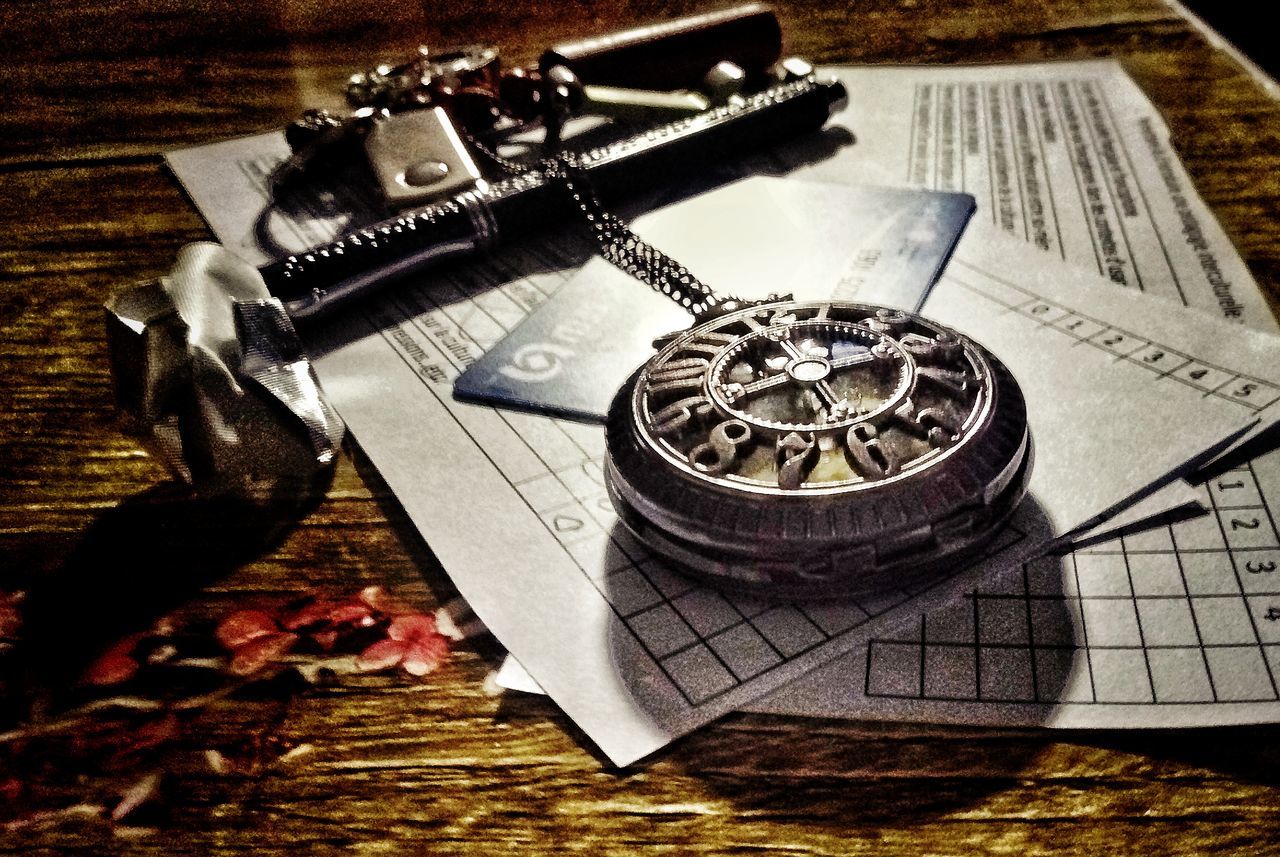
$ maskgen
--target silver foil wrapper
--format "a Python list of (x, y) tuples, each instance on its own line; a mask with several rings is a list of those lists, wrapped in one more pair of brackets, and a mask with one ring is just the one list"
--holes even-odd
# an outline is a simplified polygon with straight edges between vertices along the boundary
[(134, 429), (178, 478), (202, 490), (233, 491), (268, 484), (312, 481), (333, 466), (345, 430), (342, 421), (326, 399), (290, 319), (280, 302), (271, 296), (258, 270), (215, 243), (197, 243), (182, 248), (172, 271), (164, 277), (137, 285), (111, 298), (106, 307), (113, 374), (120, 406)]

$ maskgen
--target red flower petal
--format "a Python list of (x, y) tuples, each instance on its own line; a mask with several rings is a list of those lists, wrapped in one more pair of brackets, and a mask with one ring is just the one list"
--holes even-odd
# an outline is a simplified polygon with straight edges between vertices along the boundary
[(171, 713), (167, 713), (157, 720), (146, 722), (135, 728), (128, 737), (128, 749), (133, 750), (144, 749), (156, 746), (178, 737), (180, 730), (180, 723), (177, 717)]
[(287, 652), (298, 640), (298, 635), (285, 632), (278, 632), (259, 636), (236, 648), (229, 668), (233, 674), (244, 676), (256, 672)]
[(86, 671), (83, 677), (85, 683), (102, 686), (123, 682), (133, 677), (139, 669), (139, 663), (134, 659), (126, 654), (115, 651), (114, 647), (94, 662)]
[(439, 634), (433, 617), (420, 614), (411, 614), (398, 617), (392, 621), (388, 629), (388, 637), (395, 640), (411, 640), (424, 636), (433, 636)]
[(385, 669), (401, 662), (409, 645), (404, 642), (390, 639), (384, 639), (369, 646), (357, 658), (357, 667), (363, 671), (375, 671)]
[(5, 593), (0, 592), (0, 639), (17, 637), (22, 625), (22, 616), (16, 607), (11, 605)]
[(327, 620), (333, 624), (365, 624), (365, 620), (370, 618), (370, 608), (365, 604), (358, 602), (340, 602), (333, 605), (327, 616)]
[(438, 634), (420, 636), (411, 642), (402, 662), (402, 667), (411, 675), (420, 677), (434, 671), (449, 655), (449, 646), (446, 638)]
[(338, 639), (338, 632), (330, 630), (328, 631), (319, 631), (311, 634), (311, 638), (325, 651), (331, 651)]
[(373, 623), (370, 607), (358, 600), (325, 598), (310, 602), (283, 618), (282, 625), (289, 630), (300, 630), (317, 627), (347, 624), (366, 626)]
[(412, 612), (408, 607), (390, 595), (382, 586), (374, 585), (364, 588), (359, 594), (360, 600), (373, 610), (393, 617)]
[(218, 626), (215, 633), (217, 640), (227, 649), (233, 651), (254, 639), (269, 634), (278, 633), (280, 629), (275, 620), (266, 612), (259, 610), (241, 610), (232, 613), (224, 618)]
[(161, 746), (177, 738), (180, 733), (180, 723), (177, 717), (170, 712), (157, 720), (145, 722), (123, 736), (112, 736), (107, 739), (112, 747), (112, 765), (126, 765), (132, 758)]
[(306, 603), (282, 618), (281, 625), (288, 630), (296, 630), (328, 620), (329, 614), (334, 605), (333, 601), (329, 599), (316, 599)]
[(131, 656), (138, 643), (148, 636), (145, 632), (137, 632), (123, 637), (106, 650), (104, 655), (110, 655)]
[(12, 802), (16, 802), (22, 795), (24, 791), (24, 784), (18, 777), (12, 776), (0, 781), (0, 798)]

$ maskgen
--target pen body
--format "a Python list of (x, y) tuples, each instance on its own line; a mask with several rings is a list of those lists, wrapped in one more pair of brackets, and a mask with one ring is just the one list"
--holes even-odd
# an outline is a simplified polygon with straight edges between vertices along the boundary
[[(583, 218), (562, 182), (536, 167), (490, 185), (482, 184), (455, 197), (354, 232), (322, 246), (273, 262), (261, 269), (270, 291), (283, 301), (294, 319), (305, 320), (324, 315), (352, 298), (446, 260), (474, 254), (552, 226), (574, 226)], [(725, 160), (819, 129), (846, 94), (839, 82), (820, 82), (812, 77), (777, 86), (752, 96), (740, 104), (718, 108), (565, 158), (586, 176), (603, 203), (610, 205), (633, 193), (695, 173)]]

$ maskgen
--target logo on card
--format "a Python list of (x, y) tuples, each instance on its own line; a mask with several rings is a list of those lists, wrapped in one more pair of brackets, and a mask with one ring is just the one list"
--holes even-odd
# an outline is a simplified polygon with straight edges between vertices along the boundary
[[(544, 383), (557, 377), (565, 367), (566, 362), (577, 356), (583, 350), (589, 350), (603, 335), (598, 318), (590, 306), (568, 306), (568, 312), (553, 325), (550, 330), (542, 334), (546, 341), (527, 342), (514, 349), (499, 368), (498, 373), (521, 383)], [(523, 332), (522, 327), (517, 329), (516, 334)]]
[(574, 356), (575, 352), (567, 347), (550, 343), (535, 342), (523, 344), (509, 357), (510, 363), (500, 367), (498, 371), (503, 375), (524, 383), (543, 383), (556, 377), (563, 368), (565, 360)]

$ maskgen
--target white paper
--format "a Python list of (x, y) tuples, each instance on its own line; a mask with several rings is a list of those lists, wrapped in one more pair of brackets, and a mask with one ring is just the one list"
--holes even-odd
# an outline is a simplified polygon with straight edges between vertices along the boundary
[[(818, 716), (1069, 727), (1188, 727), (1280, 720), (1280, 542), (1272, 509), (1280, 488), (1280, 453), (1271, 453), (1214, 478), (1197, 490), (1210, 515), (1106, 542), (1059, 557), (1044, 557), (981, 582), (962, 599), (919, 616), (752, 705), (750, 710)], [(1248, 399), (1270, 425), (1280, 402), (1280, 339), (1204, 317), (1188, 329), (1196, 314), (1144, 300), (1081, 272), (1064, 271), (1058, 276), (1021, 277), (1014, 290), (1032, 297), (1014, 311), (1040, 320), (1047, 336), (1090, 334), (1080, 347), (1113, 349), (1119, 362), (1202, 387), (1206, 398)], [(981, 269), (1026, 270), (1014, 249), (973, 234), (961, 243), (947, 276), (965, 280)], [(1123, 323), (1070, 327), (1109, 316)], [(1150, 437), (1156, 444), (1182, 423)], [(1098, 429), (1125, 431), (1120, 421)]]
[[(351, 340), (343, 335), (323, 345), (318, 367), (330, 395), (460, 589), (501, 641), (522, 657), (535, 676), (615, 762), (625, 763), (902, 620), (889, 609), (903, 603), (908, 614), (977, 578), (977, 571), (916, 597), (896, 592), (875, 603), (818, 609), (763, 605), (697, 590), (655, 564), (617, 528), (598, 483), (600, 436), (593, 428), (454, 403), (446, 391), (456, 370), (558, 283), (565, 255), (526, 249), (406, 291), (363, 321), (380, 335)], [(1041, 504), (1019, 518), (994, 563), (1015, 561), (1041, 540), (1078, 525), (1102, 508), (1115, 505), (1229, 430), (1246, 410), (1228, 399), (1203, 401), (1171, 383), (1142, 408), (1141, 394), (1093, 353), (1083, 361), (1048, 360), (1033, 372), (1052, 383), (1064, 364), (1094, 372), (1098, 385), (1119, 380), (1122, 420), (1131, 419), (1141, 438), (1172, 419), (1163, 409), (1197, 401), (1197, 421), (1164, 449), (1145, 444), (1110, 449), (1114, 457), (1049, 455), (1032, 489)], [(169, 160), (223, 240), (252, 256), (253, 193), (279, 149), (265, 151), (261, 141), (235, 141)], [(714, 284), (715, 265), (696, 254), (712, 243), (704, 234), (692, 233), (692, 247), (663, 246)], [(733, 633), (763, 640), (774, 650), (776, 662), (743, 660), (760, 646), (727, 648)], [(1001, 354), (1000, 333), (969, 329)], [(1036, 327), (1016, 319), (1014, 340), (1025, 340)], [(1059, 380), (1064, 390), (1082, 379), (1075, 373)], [(864, 154), (853, 146), (829, 163)], [(990, 313), (992, 324), (1013, 318)]]
[[(547, 281), (509, 275), (530, 263), (516, 254), (402, 289), (370, 308), (348, 329), (310, 343), (326, 391), (425, 539), (479, 617), (611, 759), (623, 765), (760, 694), (779, 686), (853, 645), (896, 604), (926, 604), (964, 581), (960, 576), (924, 594), (889, 593), (872, 601), (814, 608), (731, 599), (693, 586), (652, 559), (617, 526), (600, 481), (602, 434), (599, 428), (460, 403), (451, 397), (451, 383), (459, 368), (522, 315), (530, 293), (544, 293)], [(1060, 429), (1055, 436), (1040, 428), (1030, 502), (1003, 538), (991, 563), (1009, 562), (1120, 502), (1231, 432), (1246, 414), (1231, 401), (1208, 403), (1198, 420), (1166, 447), (1138, 440), (1201, 399), (1198, 391), (1173, 382), (1141, 401), (1147, 377), (1095, 350), (1072, 355), (1068, 341), (1049, 337), (1041, 347), (1035, 322), (1004, 313), (977, 293), (958, 293), (940, 320), (971, 332), (1015, 368), (1027, 392), (1032, 425)], [(747, 295), (772, 292), (776, 281), (750, 283), (739, 257), (725, 257), (715, 236), (667, 227), (665, 248), (714, 284), (727, 265), (734, 270), (736, 290)], [(1086, 429), (1111, 416), (1143, 427), (1119, 442), (1096, 450)], [(680, 203), (676, 215), (691, 223), (718, 223), (714, 193)], [(1061, 402), (1087, 393), (1088, 405), (1063, 409)], [(814, 185), (814, 194), (840, 194), (840, 188)], [(201, 199), (194, 177), (186, 178), (194, 199)]]
[[(601, 433), (598, 428), (459, 403), (450, 396), (450, 382), (462, 363), (449, 341), (462, 342), (498, 322), (481, 302), (465, 300), (446, 280), (371, 310), (368, 335), (321, 346), (316, 369), (339, 410), (473, 610), (537, 680), (614, 761), (623, 764), (828, 659), (876, 626), (890, 606), (939, 599), (946, 587), (924, 594), (888, 593), (874, 601), (817, 607), (763, 604), (699, 589), (653, 560), (616, 525), (600, 480)], [(1111, 355), (1097, 349), (1073, 354), (1070, 340), (1043, 337), (1035, 320), (1004, 313), (981, 292), (963, 291), (934, 316), (975, 334), (1024, 376), (1032, 425), (1038, 428), (1032, 498), (990, 564), (1022, 556), (1047, 537), (1070, 530), (1172, 470), (1237, 427), (1246, 411), (1230, 400), (1203, 402), (1200, 391), (1168, 378), (1154, 387), (1141, 367), (1114, 364)], [(1136, 427), (1136, 433), (1099, 447), (1088, 430), (1108, 418)], [(1193, 407), (1199, 417), (1165, 445), (1151, 445), (1145, 438)], [(675, 251), (708, 271), (715, 265), (684, 246)], [(438, 372), (422, 372), (424, 353)], [(1028, 337), (1036, 338), (1033, 354), (1023, 352)], [(714, 201), (705, 196), (686, 205), (707, 206)], [(1061, 405), (1093, 396), (1085, 405)]]
[[(845, 67), (832, 69), (849, 90), (849, 106), (832, 121), (849, 129), (857, 140), (833, 157), (795, 170), (792, 175), (811, 179), (967, 191), (979, 201), (975, 220), (982, 220), (1063, 260), (1075, 262), (1121, 284), (1266, 330), (1280, 330), (1258, 286), (1179, 162), (1162, 118), (1116, 60), (983, 66)], [(785, 168), (801, 163), (812, 147), (800, 146), (779, 165)]]
[[(1167, 130), (1150, 104), (1112, 60), (1039, 66), (843, 70), (841, 75), (854, 94), (847, 121), (882, 129), (860, 141), (865, 158), (847, 173), (880, 180), (897, 172), (903, 180), (930, 187), (962, 187), (977, 195), (991, 222), (1051, 253), (1092, 266), (1101, 276), (1110, 272), (1097, 243), (1098, 225), (1117, 236), (1144, 289), (1266, 331), (1277, 327), (1264, 298), (1174, 157)], [(760, 704), (764, 710), (999, 724), (1051, 723), (1067, 726), (1187, 726), (1277, 719), (1276, 675), (1269, 593), (1280, 589), (1268, 580), (1266, 547), (1275, 543), (1269, 507), (1280, 498), (1280, 475), (1274, 453), (1240, 468), (1238, 477), (1208, 483), (1236, 487), (1200, 489), (1212, 516), (1090, 548), (1085, 563), (1111, 563), (1113, 578), (1128, 576), (1134, 609), (1119, 611), (1109, 624), (1129, 634), (1120, 648), (1091, 646), (1078, 614), (1086, 602), (1060, 598), (1072, 612), (1070, 684), (1039, 689), (1036, 702), (1013, 703), (1015, 680), (976, 703), (979, 682), (966, 685), (969, 657), (934, 647), (924, 635), (930, 624), (919, 616), (898, 635), (925, 641), (918, 658), (890, 667), (890, 656), (906, 650), (878, 645), (877, 681), (918, 690), (891, 698), (862, 691), (856, 704), (815, 688), (830, 676), (828, 669)], [(1046, 607), (1054, 598), (1037, 597), (1024, 581), (1021, 588), (1033, 638), (1060, 633)], [(1232, 528), (1231, 493), (1248, 491), (1244, 511), (1263, 511), (1259, 544), (1240, 541), (1253, 530)], [(1024, 677), (1039, 647), (1013, 646), (995, 655), (1017, 661), (1011, 675)], [(933, 107), (905, 117), (895, 100), (925, 96)], [(1063, 110), (1074, 104), (1080, 145), (1064, 145), (1061, 130), (1072, 130)], [(956, 146), (958, 130), (982, 130), (972, 145)], [(1016, 117), (993, 136), (993, 110)], [(843, 661), (870, 675), (865, 651)], [(1013, 164), (1015, 181), (999, 181), (999, 160)], [(1206, 621), (1211, 633), (1194, 639), (1183, 632), (1195, 627)], [(1071, 585), (1075, 557), (1067, 557), (1062, 577)], [(1159, 587), (1143, 579), (1159, 573), (1171, 578)], [(1146, 631), (1135, 649), (1131, 632), (1135, 623)], [(924, 141), (917, 148), (894, 148), (893, 141)], [(1052, 192), (1054, 205), (1046, 206), (1037, 186)], [(1039, 151), (1028, 152), (1019, 143), (1035, 139)], [(940, 616), (932, 636), (946, 638)], [(1125, 185), (1134, 215), (1125, 217)], [(1080, 182), (1082, 165), (1096, 180)], [(835, 166), (827, 162), (813, 169), (819, 175)], [(983, 655), (974, 648), (974, 676)], [(1109, 140), (1118, 158), (1102, 152)], [(1048, 234), (1056, 213), (1063, 223)], [(954, 106), (976, 108), (960, 116)], [(924, 701), (926, 694), (954, 699)], [(1211, 556), (1217, 565), (1197, 566)], [(1081, 205), (1089, 197), (1099, 208)], [(1180, 693), (1195, 702), (1177, 702)]]

